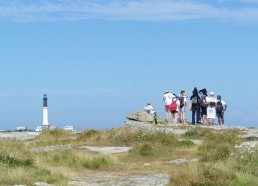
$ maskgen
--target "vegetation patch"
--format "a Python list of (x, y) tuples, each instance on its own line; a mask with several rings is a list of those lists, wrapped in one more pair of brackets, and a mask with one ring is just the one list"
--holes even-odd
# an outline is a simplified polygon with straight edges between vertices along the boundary
[(185, 131), (185, 135), (184, 133), (186, 139), (197, 139), (198, 134), (197, 131), (198, 130), (190, 130), (186, 132)]
[(72, 168), (81, 168), (96, 169), (115, 165), (115, 160), (110, 157), (106, 156), (96, 155), (88, 155), (83, 152), (70, 149), (66, 149), (66, 150), (50, 152), (46, 153), (47, 152), (39, 153), (38, 155), (41, 160), (50, 166), (52, 165), (56, 166), (60, 166)]
[[(44, 132), (34, 139), (21, 141), (15, 140), (0, 140), (0, 185), (33, 185), (37, 182), (43, 182), (55, 185), (68, 185), (67, 181), (73, 179), (70, 177), (84, 175), (84, 173), (99, 171), (106, 171), (119, 174), (122, 170), (126, 172), (133, 172), (150, 174), (157, 173), (163, 173), (171, 171), (171, 176), (169, 185), (254, 185), (258, 184), (258, 150), (254, 148), (240, 146), (242, 139), (238, 138), (239, 132), (235, 130), (216, 131), (197, 127), (185, 133), (182, 141), (178, 140), (180, 136), (168, 132), (159, 128), (151, 131), (143, 128), (124, 127), (107, 130), (86, 130), (81, 133), (75, 133), (58, 130)], [(76, 148), (76, 145), (81, 146), (82, 144), (86, 145), (93, 144), (97, 146), (122, 146), (133, 147), (128, 153), (120, 153), (106, 156), (95, 153), (90, 153)], [(58, 145), (67, 145), (70, 147), (46, 152), (42, 151), (33, 151), (33, 146), (39, 146), (48, 150), (48, 146), (55, 146)], [(164, 163), (183, 158), (189, 160), (181, 164), (169, 163)], [(198, 146), (193, 143), (193, 139), (200, 139), (204, 142)], [(199, 159), (194, 163), (193, 159)]]
[(188, 139), (184, 140), (179, 141), (179, 146), (181, 147), (185, 147), (189, 148), (195, 146), (194, 142)]
[(31, 159), (20, 159), (16, 157), (11, 157), (7, 154), (3, 152), (0, 152), (0, 162), (2, 165), (6, 165), (13, 168), (17, 167), (26, 166), (24, 167), (29, 167), (33, 166), (33, 160)]

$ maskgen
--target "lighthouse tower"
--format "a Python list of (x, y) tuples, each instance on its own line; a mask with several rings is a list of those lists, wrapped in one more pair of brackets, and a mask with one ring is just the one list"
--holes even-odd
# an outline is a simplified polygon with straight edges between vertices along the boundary
[(43, 120), (42, 129), (48, 130), (49, 129), (48, 118), (48, 110), (47, 101), (48, 99), (46, 94), (44, 94), (43, 103)]

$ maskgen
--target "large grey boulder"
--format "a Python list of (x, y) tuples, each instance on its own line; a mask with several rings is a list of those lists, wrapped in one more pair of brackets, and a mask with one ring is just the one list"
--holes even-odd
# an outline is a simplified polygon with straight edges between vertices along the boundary
[[(127, 117), (128, 120), (136, 121), (146, 123), (152, 123), (154, 119), (154, 115), (152, 114), (150, 114), (144, 111), (140, 111), (138, 112), (134, 112), (129, 114)], [(162, 123), (164, 122), (157, 113), (156, 116), (158, 123)]]

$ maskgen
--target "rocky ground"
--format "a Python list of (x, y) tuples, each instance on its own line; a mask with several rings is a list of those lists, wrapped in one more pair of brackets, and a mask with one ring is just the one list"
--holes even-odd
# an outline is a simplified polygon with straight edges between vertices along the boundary
[[(109, 172), (105, 173), (96, 173), (88, 174), (82, 177), (76, 177), (69, 181), (68, 185), (81, 186), (88, 185), (92, 186), (103, 185), (137, 185), (141, 186), (148, 185), (166, 185), (169, 181), (169, 174), (164, 173), (156, 174), (145, 174), (121, 173), (112, 173)], [(161, 125), (156, 126), (152, 124), (137, 121), (127, 120), (125, 125), (130, 126), (143, 128), (149, 130), (161, 130), (166, 132), (170, 132), (178, 134), (183, 134), (187, 131), (197, 126), (188, 125), (184, 130), (178, 127), (182, 124), (173, 125), (175, 124)], [(247, 142), (243, 142), (239, 147), (258, 147), (258, 129), (254, 128), (221, 126), (215, 126), (207, 126), (215, 130), (236, 129), (246, 132), (239, 137), (245, 138)], [(105, 154), (124, 153), (129, 151), (132, 147), (103, 147), (85, 146), (81, 146), (77, 148), (87, 151), (98, 152), (96, 153)], [(39, 135), (39, 132), (0, 132), (0, 139), (10, 139), (25, 140), (32, 139)], [(34, 148), (30, 150), (35, 151), (45, 151), (45, 152), (65, 149), (66, 148), (71, 148), (71, 145), (58, 145), (56, 146), (49, 146)], [(177, 165), (183, 163), (190, 161), (199, 161), (195, 159), (191, 160), (184, 159), (180, 159), (163, 162)], [(34, 185), (43, 186), (49, 186), (49, 184), (38, 182)], [(193, 140), (194, 143), (198, 145), (203, 142), (200, 140)], [(146, 163), (141, 166), (148, 167), (153, 163)], [(205, 126), (198, 126), (201, 127), (207, 127)]]

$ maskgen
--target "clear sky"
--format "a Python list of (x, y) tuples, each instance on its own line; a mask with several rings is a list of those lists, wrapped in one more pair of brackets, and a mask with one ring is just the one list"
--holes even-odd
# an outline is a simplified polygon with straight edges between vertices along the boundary
[[(77, 130), (88, 128), (109, 128), (123, 125), (128, 113), (142, 110), (146, 103), (150, 101), (159, 114), (164, 118), (164, 105), (162, 97), (165, 90), (178, 94), (181, 89), (185, 89), (189, 96), (195, 86), (199, 89), (205, 88), (209, 91), (214, 91), (216, 95), (221, 94), (228, 105), (228, 109), (225, 115), (226, 125), (258, 126), (258, 69), (258, 0), (108, 0), (46, 0), (42, 1), (30, 0), (0, 0), (0, 129), (14, 130), (18, 126), (26, 126), (32, 130), (42, 123), (42, 116), (43, 94), (48, 94), (49, 123), (57, 126), (74, 125)], [(190, 111), (187, 111), (187, 119), (190, 120)]]

